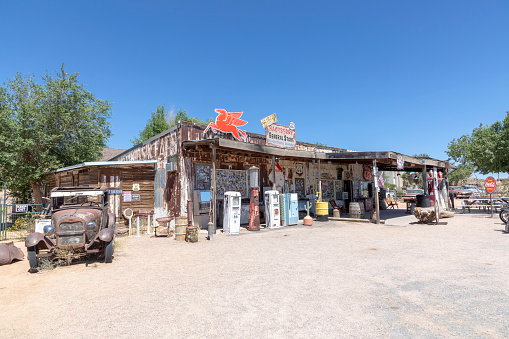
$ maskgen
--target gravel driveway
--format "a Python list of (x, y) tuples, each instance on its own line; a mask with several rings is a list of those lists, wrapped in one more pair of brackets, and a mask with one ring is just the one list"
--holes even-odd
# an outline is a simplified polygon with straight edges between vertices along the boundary
[(399, 338), (418, 337), (499, 338), (509, 336), (509, 274), (508, 251), (509, 238), (497, 216), (491, 218), (486, 214), (461, 214), (447, 220), (447, 225), (434, 226), (393, 222), (393, 226), (334, 221), (315, 223), (312, 227), (294, 226), (257, 232), (242, 231), (238, 236), (216, 235), (214, 241), (206, 241), (204, 233), (197, 244), (182, 243), (168, 238), (116, 238), (119, 244), (112, 264), (82, 263), (29, 275), (27, 260), (0, 267), (0, 338), (87, 338), (248, 337), (382, 337)]

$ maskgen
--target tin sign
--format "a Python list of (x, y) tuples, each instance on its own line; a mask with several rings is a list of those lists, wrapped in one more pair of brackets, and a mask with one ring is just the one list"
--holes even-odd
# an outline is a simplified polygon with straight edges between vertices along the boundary
[(485, 188), (487, 192), (491, 194), (495, 191), (496, 187), (496, 182), (494, 178), (492, 177), (488, 177), (485, 182)]
[(397, 160), (397, 169), (399, 170), (403, 170), (404, 168), (404, 161), (402, 156), (400, 155), (398, 155)]
[(126, 202), (131, 202), (132, 200), (132, 198), (131, 191), (124, 191), (123, 194), (123, 201)]
[(262, 125), (264, 129), (268, 127), (268, 126), (277, 122), (276, 112), (262, 119), (261, 120)]
[(286, 148), (294, 148), (296, 144), (296, 134), (295, 130), (291, 130), (289, 127), (281, 125), (276, 124), (272, 124), (266, 128), (266, 145), (279, 147)]

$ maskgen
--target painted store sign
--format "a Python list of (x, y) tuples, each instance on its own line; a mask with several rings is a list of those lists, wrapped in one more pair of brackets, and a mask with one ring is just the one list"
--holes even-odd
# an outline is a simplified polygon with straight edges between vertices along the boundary
[(272, 124), (266, 128), (266, 145), (281, 147), (286, 148), (294, 148), (296, 145), (296, 134), (295, 130), (291, 130), (289, 127), (281, 125), (276, 124)]

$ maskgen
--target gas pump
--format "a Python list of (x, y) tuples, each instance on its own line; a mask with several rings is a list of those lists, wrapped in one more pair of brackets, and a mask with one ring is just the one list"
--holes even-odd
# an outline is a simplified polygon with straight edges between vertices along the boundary
[(224, 233), (229, 234), (239, 234), (240, 232), (241, 203), (241, 196), (239, 192), (224, 192), (224, 210), (223, 229)]
[(427, 179), (427, 190), (429, 195), (430, 205), (430, 206), (434, 206), (435, 204), (435, 197), (436, 199), (435, 192), (434, 181), (433, 170), (429, 170), (429, 175)]
[(266, 228), (275, 228), (280, 227), (280, 215), (279, 196), (279, 192), (275, 190), (271, 190), (269, 191), (265, 191), (265, 210)]

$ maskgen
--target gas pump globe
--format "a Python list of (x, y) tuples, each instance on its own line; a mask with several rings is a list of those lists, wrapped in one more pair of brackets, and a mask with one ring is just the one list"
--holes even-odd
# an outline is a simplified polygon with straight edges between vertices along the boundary
[(259, 202), (259, 170), (257, 166), (253, 166), (248, 169), (249, 178), (250, 194), (250, 206), (249, 223), (248, 230), (253, 231), (260, 231)]

